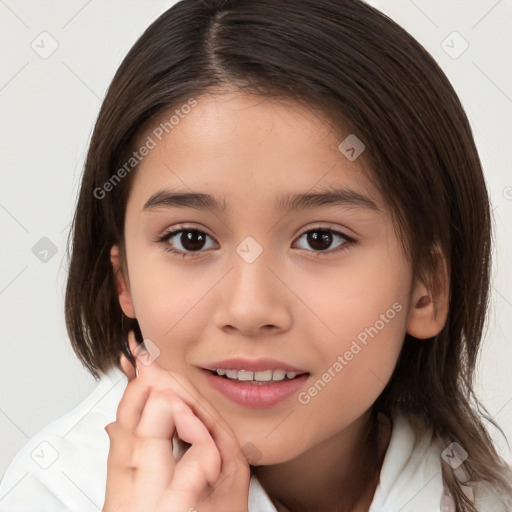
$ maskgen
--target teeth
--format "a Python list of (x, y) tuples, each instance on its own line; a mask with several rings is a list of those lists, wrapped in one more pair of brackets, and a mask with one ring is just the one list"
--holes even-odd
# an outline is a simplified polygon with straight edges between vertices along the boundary
[(252, 372), (254, 371), (240, 370), (241, 371), (224, 369), (218, 368), (220, 369), (216, 369), (217, 374), (221, 376), (225, 376), (230, 379), (242, 381), (257, 381), (261, 382), (276, 381), (282, 381), (286, 378), (291, 379), (295, 378), (298, 374), (297, 372), (286, 372), (283, 370), (269, 370)]
[(254, 380), (259, 381), (271, 381), (273, 377), (273, 373), (270, 369), (265, 371), (258, 371), (254, 372)]
[(286, 372), (283, 370), (275, 370), (272, 375), (272, 380), (282, 380), (285, 378)]
[(254, 372), (242, 370), (241, 371), (235, 372), (235, 374), (238, 373), (238, 380), (243, 381), (250, 381), (254, 380)]

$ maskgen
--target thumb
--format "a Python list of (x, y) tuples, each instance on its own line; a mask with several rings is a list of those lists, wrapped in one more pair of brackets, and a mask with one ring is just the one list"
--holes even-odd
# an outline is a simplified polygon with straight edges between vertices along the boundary
[[(128, 340), (124, 340), (123, 350), (121, 352), (119, 361), (120, 367), (123, 372), (127, 377), (129, 382), (136, 378), (137, 374), (134, 364), (135, 358), (133, 356), (132, 351), (130, 346)], [(130, 337), (131, 331), (128, 336)], [(132, 356), (129, 359), (128, 356)]]
[(129, 382), (136, 378), (136, 373), (135, 368), (133, 365), (124, 354), (125, 353), (121, 353), (120, 360), (120, 365), (121, 369), (123, 372), (127, 377)]

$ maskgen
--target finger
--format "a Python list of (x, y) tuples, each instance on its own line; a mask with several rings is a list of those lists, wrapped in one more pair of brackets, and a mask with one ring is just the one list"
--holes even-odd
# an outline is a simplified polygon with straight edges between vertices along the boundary
[(134, 437), (133, 433), (124, 428), (117, 422), (112, 422), (105, 426), (105, 430), (109, 438), (110, 444), (107, 462), (108, 475), (111, 480), (120, 481), (127, 478), (131, 473), (131, 463), (134, 444)]
[(150, 386), (136, 379), (135, 379), (128, 384), (118, 405), (116, 416), (116, 421), (129, 431), (134, 432), (140, 421), (144, 407), (151, 390)]
[(197, 497), (209, 484), (213, 485), (218, 479), (221, 469), (221, 458), (215, 443), (207, 429), (188, 406), (180, 401), (175, 404), (175, 423), (179, 438), (192, 445), (176, 465), (170, 488), (181, 492), (188, 489)]
[(190, 407), (195, 415), (197, 416), (208, 431), (220, 455), (222, 462), (222, 472), (226, 474), (234, 471), (243, 470), (244, 466), (249, 473), (249, 465), (242, 453), (238, 442), (231, 428), (225, 421), (211, 403), (200, 395), (191, 403)]
[[(185, 392), (178, 395), (184, 397), (184, 401), (207, 429), (216, 445), (221, 456), (222, 460), (222, 472), (229, 473), (245, 469), (249, 472), (249, 464), (242, 453), (237, 440), (232, 430), (219, 413), (209, 401), (203, 397), (190, 381), (183, 376), (175, 373), (167, 372), (176, 385), (173, 389), (180, 389)], [(253, 456), (257, 457), (258, 453), (257, 448), (252, 447), (253, 452)]]
[(153, 390), (148, 398), (144, 408), (140, 422), (135, 431), (136, 441), (133, 453), (132, 465), (137, 469), (134, 481), (134, 489), (136, 494), (140, 499), (144, 499), (143, 493), (150, 493), (155, 496), (160, 496), (171, 481), (175, 470), (176, 462), (173, 455), (172, 437), (175, 430), (175, 418), (177, 405), (182, 403), (171, 390)]
[[(244, 472), (248, 476), (250, 473), (249, 463), (246, 458), (245, 453), (241, 448), (238, 441), (235, 436), (230, 427), (213, 419), (208, 424), (207, 428), (219, 452), (222, 462), (222, 474), (227, 475), (236, 472)], [(245, 449), (254, 457), (255, 461), (259, 458), (260, 453), (256, 447), (250, 445)]]
[(175, 471), (175, 461), (173, 455), (173, 449), (171, 440), (155, 438), (146, 438), (136, 437), (132, 459), (132, 463), (135, 468), (133, 483), (133, 488), (135, 495), (140, 502), (147, 501), (147, 495), (156, 497), (161, 496), (165, 489), (169, 484)]
[[(223, 471), (231, 472), (245, 468), (249, 472), (249, 466), (231, 429), (218, 412), (199, 392), (188, 379), (181, 375), (164, 369), (154, 360), (151, 364), (147, 366), (140, 364), (141, 373), (139, 378), (157, 387), (164, 386), (173, 390), (187, 404), (206, 427), (220, 451), (223, 462)], [(144, 345), (138, 345), (138, 356), (143, 359)], [(135, 343), (134, 337), (132, 343)]]
[[(128, 336), (130, 348), (136, 360), (139, 374), (137, 379), (149, 386), (159, 389), (170, 388), (184, 401), (190, 406), (201, 396), (196, 388), (191, 384), (189, 380), (173, 372), (170, 372), (161, 367), (155, 359), (154, 354), (150, 354), (144, 343), (138, 344), (132, 332)], [(153, 349), (158, 351), (158, 348)]]
[[(144, 380), (149, 384), (161, 384), (157, 387), (162, 387), (162, 380), (165, 381), (165, 386), (169, 386), (199, 415), (207, 414), (212, 419), (204, 418), (205, 421), (213, 425), (211, 419), (218, 422), (221, 418), (217, 411), (212, 409), (209, 404), (190, 381), (177, 373), (168, 371), (161, 367), (156, 360), (155, 355), (149, 352), (144, 342), (139, 344), (136, 339), (133, 331), (128, 332), (128, 341), (131, 352), (134, 356), (139, 375), (139, 379)], [(197, 412), (194, 407), (198, 408)], [(223, 422), (226, 427), (228, 426)]]
[(175, 430), (175, 426), (173, 414), (175, 405), (181, 401), (174, 391), (170, 389), (152, 389), (147, 400), (142, 413), (140, 421), (135, 431), (137, 436), (171, 440)]
[(139, 363), (138, 358), (136, 355), (138, 350), (139, 344), (137, 341), (133, 330), (130, 330), (127, 337), (130, 351), (134, 359), (135, 363), (135, 368), (134, 368), (136, 376), (138, 376), (140, 372), (140, 367)]
[[(206, 427), (220, 451), (223, 462), (223, 471), (228, 472), (245, 469), (249, 472), (249, 465), (240, 449), (239, 445), (231, 429), (218, 412), (199, 392), (188, 379), (179, 374), (163, 369), (147, 350), (144, 344), (138, 345), (132, 332), (128, 339), (132, 353), (136, 353), (137, 365), (140, 371), (140, 379), (159, 387), (163, 386), (172, 388), (183, 401), (187, 404)], [(139, 362), (150, 361), (147, 365)]]
[(128, 359), (124, 353), (121, 353), (120, 358), (120, 365), (121, 369), (123, 372), (127, 377), (129, 382), (130, 382), (137, 377), (136, 376), (135, 368), (132, 364)]
[(138, 375), (148, 367), (153, 366), (160, 367), (156, 361), (160, 354), (160, 351), (156, 344), (146, 338), (142, 343), (138, 343), (136, 339), (133, 331), (130, 331), (128, 338), (129, 346), (136, 363), (136, 374)]

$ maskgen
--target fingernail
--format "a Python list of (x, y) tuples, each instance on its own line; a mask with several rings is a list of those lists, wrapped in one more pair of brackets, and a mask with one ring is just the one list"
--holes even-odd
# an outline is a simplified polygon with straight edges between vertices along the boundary
[(137, 344), (133, 330), (131, 330), (128, 334), (128, 342), (129, 348), (128, 346), (129, 355), (130, 355), (129, 359), (135, 370), (136, 377), (138, 377), (139, 373), (139, 371), (137, 365)]
[(156, 344), (150, 339), (146, 338), (138, 346), (134, 352), (134, 356), (145, 366), (151, 365), (160, 355), (160, 350)]
[(125, 339), (122, 346), (122, 349), (119, 356), (119, 361), (123, 355), (129, 360), (132, 365), (135, 365), (135, 360), (131, 351), (128, 340), (126, 339)]
[(128, 341), (132, 354), (137, 347), (137, 343), (133, 329), (128, 332)]

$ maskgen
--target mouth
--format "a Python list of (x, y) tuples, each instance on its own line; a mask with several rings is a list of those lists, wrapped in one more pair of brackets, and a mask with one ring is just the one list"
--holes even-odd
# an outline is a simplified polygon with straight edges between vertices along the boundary
[[(298, 393), (310, 376), (309, 372), (299, 373), (290, 376), (284, 375), (284, 378), (263, 380), (256, 380), (254, 374), (259, 372), (253, 372), (242, 370), (229, 370), (237, 373), (236, 378), (231, 377), (227, 374), (220, 375), (218, 370), (203, 369), (207, 381), (209, 386), (221, 395), (237, 405), (250, 409), (263, 409), (271, 407)], [(277, 374), (277, 378), (282, 375), (274, 370), (273, 376)], [(262, 376), (257, 374), (256, 378)], [(264, 377), (268, 378), (268, 373)]]
[(223, 369), (219, 368), (215, 370), (204, 369), (212, 375), (223, 379), (241, 383), (246, 383), (254, 385), (272, 385), (280, 382), (293, 380), (302, 376), (305, 375), (309, 376), (309, 372), (297, 372), (281, 370), (263, 370), (259, 371), (237, 370)]

